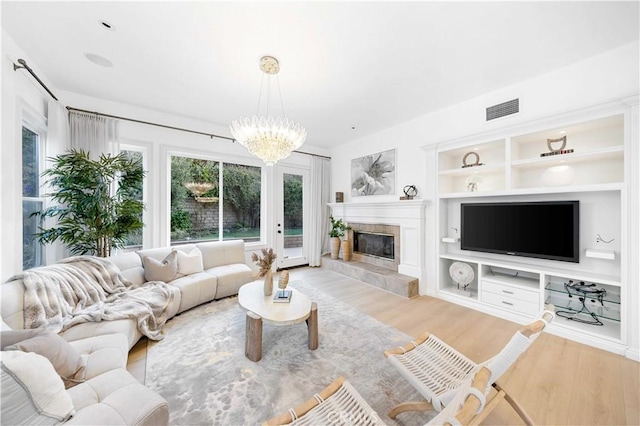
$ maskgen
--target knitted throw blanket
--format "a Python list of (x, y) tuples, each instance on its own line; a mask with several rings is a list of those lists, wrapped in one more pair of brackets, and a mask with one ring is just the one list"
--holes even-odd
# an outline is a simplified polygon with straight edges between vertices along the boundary
[(168, 308), (173, 300), (176, 289), (161, 281), (148, 282), (136, 287), (121, 275), (119, 268), (106, 259), (92, 256), (74, 256), (55, 264), (28, 270), (11, 279), (22, 279), (24, 284), (24, 329), (44, 327), (56, 333), (81, 323), (136, 318), (138, 330), (144, 335), (153, 340), (160, 340), (164, 338), (160, 330), (168, 318)]

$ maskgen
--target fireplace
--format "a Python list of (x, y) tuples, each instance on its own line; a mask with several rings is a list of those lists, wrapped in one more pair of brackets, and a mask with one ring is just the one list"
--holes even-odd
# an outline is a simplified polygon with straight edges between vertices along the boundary
[(391, 260), (395, 260), (394, 234), (390, 234), (358, 231), (353, 231), (353, 237), (354, 245), (353, 249), (355, 253), (387, 259)]

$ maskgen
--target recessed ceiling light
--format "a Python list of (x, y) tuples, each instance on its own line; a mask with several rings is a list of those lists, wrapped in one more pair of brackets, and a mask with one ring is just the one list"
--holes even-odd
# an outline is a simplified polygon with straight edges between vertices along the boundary
[(112, 31), (115, 31), (115, 27), (110, 23), (108, 21), (102, 20), (98, 22), (100, 23), (101, 28)]
[(566, 130), (562, 130), (558, 132), (561, 134), (566, 134)]
[(91, 62), (97, 65), (104, 67), (111, 67), (113, 66), (112, 62), (102, 56), (96, 54), (90, 53), (85, 53), (84, 56)]

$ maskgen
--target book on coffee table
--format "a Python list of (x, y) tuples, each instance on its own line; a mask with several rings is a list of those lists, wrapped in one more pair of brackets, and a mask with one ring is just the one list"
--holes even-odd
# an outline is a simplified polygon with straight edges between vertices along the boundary
[(274, 304), (275, 303), (289, 303), (291, 299), (292, 291), (290, 290), (279, 290), (275, 292), (273, 299)]

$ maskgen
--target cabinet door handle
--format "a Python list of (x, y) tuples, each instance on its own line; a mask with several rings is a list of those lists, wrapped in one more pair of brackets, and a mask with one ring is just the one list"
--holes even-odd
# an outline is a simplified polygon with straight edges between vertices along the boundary
[(502, 303), (510, 306), (513, 306), (513, 303), (508, 302), (504, 301), (502, 301)]
[(512, 291), (502, 290), (503, 293), (509, 294), (513, 295), (514, 293)]

